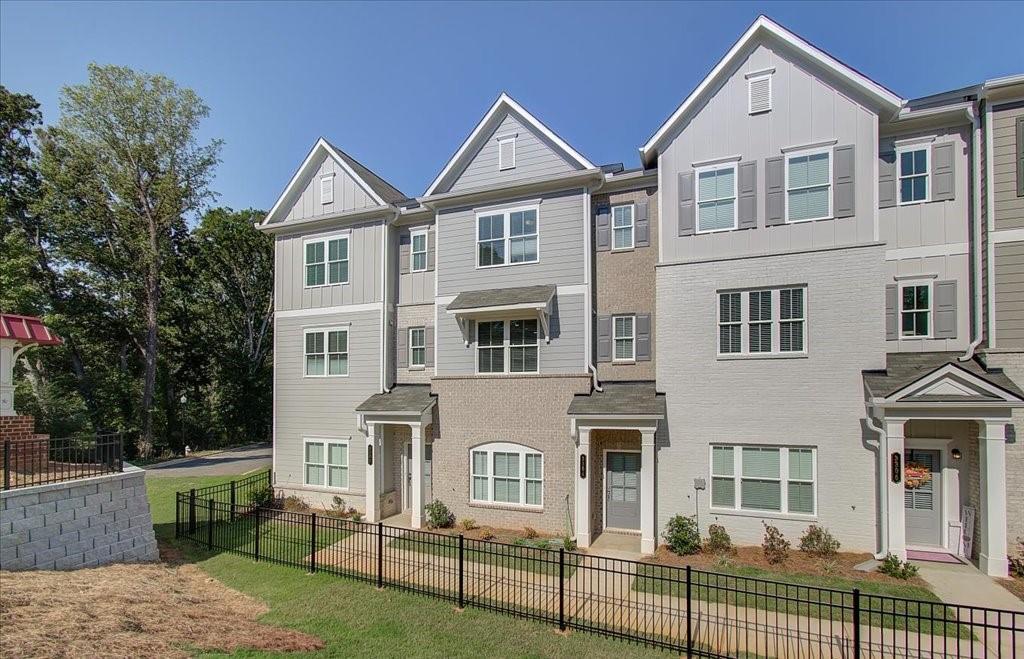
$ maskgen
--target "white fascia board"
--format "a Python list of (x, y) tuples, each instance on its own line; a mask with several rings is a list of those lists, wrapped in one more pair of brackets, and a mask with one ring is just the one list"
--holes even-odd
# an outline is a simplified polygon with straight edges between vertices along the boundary
[(785, 42), (808, 59), (846, 79), (854, 86), (883, 105), (891, 106), (894, 113), (903, 107), (905, 100), (784, 28), (764, 15), (758, 17), (727, 53), (667, 120), (661, 126), (640, 150), (641, 162), (649, 166), (653, 159), (652, 155), (666, 135), (675, 128), (679, 121), (698, 101), (702, 96), (733, 63), (755, 37), (763, 31)]
[(1004, 405), (1010, 402), (1024, 402), (1021, 398), (1001, 388), (954, 364), (950, 363), (945, 365), (906, 385), (883, 399), (885, 403), (893, 403), (902, 402), (900, 399), (914, 391), (920, 390), (945, 378), (955, 376), (962, 379), (971, 385), (991, 395), (1003, 400), (998, 402)]
[(479, 137), (492, 118), (504, 109), (512, 110), (521, 116), (533, 129), (542, 134), (571, 157), (584, 169), (596, 169), (594, 165), (530, 113), (506, 93), (502, 92), (498, 98), (427, 189), (423, 196), (428, 197), (434, 194), (441, 181), (451, 172), (466, 154)]
[(356, 174), (346, 162), (324, 138), (320, 137), (314, 145), (311, 150), (271, 209), (267, 214), (260, 226), (271, 224), (276, 215), (301, 181), (307, 177), (315, 163), (318, 156), (324, 153), (328, 154), (341, 165), (345, 172), (355, 180), (378, 205), (383, 206), (389, 206), (373, 189), (367, 182)]
[(546, 302), (535, 302), (493, 306), (470, 308), (451, 310), (445, 309), (448, 314), (459, 316), (469, 316), (493, 313), (501, 313), (524, 310), (532, 310), (545, 311), (550, 303), (550, 299)]

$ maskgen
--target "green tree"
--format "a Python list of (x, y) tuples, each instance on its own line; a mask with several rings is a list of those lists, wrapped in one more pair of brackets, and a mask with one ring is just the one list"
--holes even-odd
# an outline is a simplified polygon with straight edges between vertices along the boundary
[[(170, 266), (187, 247), (189, 236), (187, 218), (196, 216), (213, 196), (209, 186), (222, 142), (216, 139), (201, 145), (196, 132), (210, 110), (192, 90), (180, 87), (165, 76), (141, 73), (125, 67), (90, 65), (88, 83), (64, 88), (61, 98), (61, 117), (57, 125), (40, 131), (40, 167), (45, 183), (39, 213), (53, 223), (56, 248), (64, 262), (63, 277), (74, 298), (93, 306), (84, 319), (109, 321), (110, 334), (105, 340), (122, 348), (104, 357), (128, 367), (131, 360), (128, 350), (137, 351), (143, 362), (141, 382), (135, 383), (139, 424), (138, 453), (148, 455), (154, 440), (154, 410), (164, 296)], [(127, 407), (123, 389), (107, 405)]]

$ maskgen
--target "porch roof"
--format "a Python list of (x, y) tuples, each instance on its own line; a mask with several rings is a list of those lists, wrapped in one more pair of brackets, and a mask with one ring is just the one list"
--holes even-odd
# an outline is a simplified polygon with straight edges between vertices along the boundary
[(397, 412), (422, 413), (435, 403), (435, 397), (431, 392), (431, 385), (405, 384), (403, 385), (395, 385), (390, 392), (374, 394), (364, 401), (356, 408), (356, 412)]
[[(886, 369), (863, 371), (863, 378), (870, 397), (886, 398), (904, 389), (943, 368), (953, 367), (978, 378), (1013, 397), (1024, 398), (1024, 391), (1000, 369), (987, 367), (979, 354), (965, 362), (959, 362), (960, 352), (927, 352), (923, 353), (888, 353)], [(962, 393), (945, 392), (941, 393), (926, 393), (907, 396), (900, 400), (914, 402), (981, 402), (1003, 400), (997, 396), (980, 392), (970, 393), (966, 391)]]
[(464, 291), (458, 294), (452, 302), (447, 305), (447, 312), (453, 312), (466, 313), (476, 311), (487, 311), (502, 307), (531, 308), (543, 308), (550, 303), (556, 291), (556, 285), (542, 285), (470, 291)]
[(638, 382), (608, 382), (602, 384), (602, 393), (595, 390), (588, 394), (576, 394), (571, 402), (567, 412), (571, 416), (619, 416), (624, 418), (635, 417), (655, 417), (664, 418), (666, 412), (665, 395), (656, 391), (656, 383), (648, 381)]
[(12, 314), (6, 314), (0, 313), (0, 339), (11, 339), (22, 345), (30, 345), (34, 344), (44, 346), (58, 345), (62, 343), (62, 339), (46, 326), (40, 318), (36, 317)]

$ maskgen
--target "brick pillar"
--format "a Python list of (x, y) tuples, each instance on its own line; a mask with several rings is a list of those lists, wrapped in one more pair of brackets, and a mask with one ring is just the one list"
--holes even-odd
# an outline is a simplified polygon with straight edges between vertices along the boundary
[(0, 469), (3, 465), (2, 442), (11, 442), (10, 452), (12, 464), (16, 470), (21, 471), (30, 466), (45, 467), (48, 460), (48, 443), (40, 441), (28, 441), (46, 439), (50, 436), (43, 434), (37, 434), (35, 430), (34, 417), (27, 415), (17, 416), (0, 416)]

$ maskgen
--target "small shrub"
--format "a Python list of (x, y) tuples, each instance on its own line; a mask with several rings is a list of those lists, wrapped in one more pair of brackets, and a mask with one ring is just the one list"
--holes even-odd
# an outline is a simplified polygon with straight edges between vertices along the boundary
[(769, 564), (775, 565), (784, 562), (788, 557), (789, 550), (791, 546), (790, 542), (786, 539), (778, 527), (762, 522), (765, 529), (765, 533), (762, 545), (764, 555)]
[(303, 512), (308, 511), (310, 507), (306, 501), (299, 497), (294, 495), (290, 495), (284, 499), (283, 506), (283, 510), (290, 512)]
[(816, 524), (812, 524), (808, 528), (800, 540), (799, 547), (801, 551), (822, 559), (834, 559), (838, 552), (840, 544), (827, 529)]
[(912, 564), (908, 561), (903, 561), (898, 557), (890, 553), (885, 558), (878, 567), (878, 571), (892, 577), (903, 580), (909, 579), (917, 575), (918, 571), (917, 566)]
[(1020, 577), (1024, 577), (1024, 537), (1017, 537), (1017, 550), (1015, 555), (1011, 555), (1009, 559), (1011, 574)]
[(523, 534), (526, 539), (533, 539), (538, 537), (538, 532), (531, 527), (524, 527)]
[(463, 530), (468, 531), (475, 529), (477, 525), (474, 519), (470, 518), (465, 518), (460, 521), (460, 525)]
[(669, 520), (663, 536), (670, 550), (679, 555), (688, 555), (700, 551), (701, 541), (695, 518), (677, 515)]
[(485, 541), (489, 541), (495, 538), (495, 534), (488, 529), (484, 529), (480, 534), (480, 539)]
[(348, 514), (345, 500), (338, 496), (333, 496), (331, 508), (327, 512), (330, 516), (341, 518), (345, 518)]
[(361, 522), (363, 518), (363, 514), (353, 509), (350, 509), (349, 518), (356, 522)]
[(703, 552), (719, 555), (724, 555), (732, 553), (733, 549), (731, 538), (723, 525), (714, 524), (709, 527), (709, 537), (704, 541)]
[(724, 571), (725, 571), (735, 566), (729, 555), (724, 553), (717, 555), (714, 564), (714, 569)]
[(568, 536), (564, 536), (562, 540), (562, 544), (563, 548), (567, 551), (576, 551), (577, 547), (577, 542), (573, 539)]
[(248, 496), (248, 501), (250, 505), (258, 507), (273, 507), (275, 503), (275, 494), (273, 489), (270, 485), (266, 487), (250, 492)]
[(425, 506), (427, 514), (427, 525), (429, 529), (450, 528), (455, 524), (455, 516), (444, 503), (438, 500), (435, 500)]
[(837, 574), (840, 570), (840, 562), (835, 558), (825, 558), (821, 560), (821, 569), (824, 575), (832, 575)]

